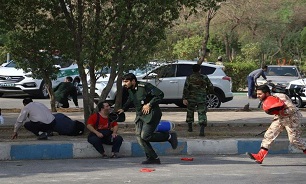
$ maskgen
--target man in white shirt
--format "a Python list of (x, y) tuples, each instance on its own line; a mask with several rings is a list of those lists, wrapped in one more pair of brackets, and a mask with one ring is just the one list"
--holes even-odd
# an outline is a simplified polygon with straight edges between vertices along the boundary
[[(21, 111), (14, 126), (14, 133), (12, 137), (12, 139), (16, 139), (18, 137), (18, 133), (17, 133), (19, 129), (22, 125), (23, 123), (25, 128), (33, 133), (37, 136), (39, 140), (44, 140), (48, 138), (48, 133), (51, 133), (55, 124), (55, 118), (51, 112), (45, 105), (41, 103), (35, 102), (30, 98), (25, 98), (23, 101), (24, 107)], [(25, 121), (28, 120), (30, 121)]]

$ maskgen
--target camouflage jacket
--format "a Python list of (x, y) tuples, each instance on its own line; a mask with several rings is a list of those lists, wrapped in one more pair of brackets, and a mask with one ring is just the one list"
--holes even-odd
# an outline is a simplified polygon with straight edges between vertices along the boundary
[(286, 106), (284, 110), (284, 116), (282, 115), (275, 115), (277, 119), (278, 117), (282, 118), (292, 116), (296, 114), (297, 116), (302, 117), (302, 115), (299, 111), (299, 109), (294, 105), (296, 104), (293, 104), (290, 98), (286, 95), (282, 93), (274, 93), (273, 96), (275, 96), (279, 98), (284, 102)]
[(196, 72), (197, 73), (192, 73), (191, 75), (187, 77), (184, 85), (183, 94), (183, 99), (187, 99), (199, 100), (204, 99), (206, 98), (206, 94), (213, 93), (213, 85), (210, 80), (207, 76)]

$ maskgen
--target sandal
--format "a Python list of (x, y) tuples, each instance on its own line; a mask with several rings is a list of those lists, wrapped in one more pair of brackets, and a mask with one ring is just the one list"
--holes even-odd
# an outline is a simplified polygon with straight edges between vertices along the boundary
[(116, 154), (113, 154), (113, 156), (112, 154), (110, 158), (118, 158), (120, 157)]
[(102, 154), (102, 159), (108, 159), (109, 158), (106, 154)]

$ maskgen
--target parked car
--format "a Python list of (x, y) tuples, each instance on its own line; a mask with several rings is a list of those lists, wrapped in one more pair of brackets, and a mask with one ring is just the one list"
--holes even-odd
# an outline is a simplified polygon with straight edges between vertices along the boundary
[[(274, 83), (277, 84), (281, 84), (287, 86), (289, 85), (290, 81), (296, 80), (302, 78), (297, 66), (293, 65), (268, 65), (268, 69), (266, 73), (265, 73), (268, 80), (270, 80)], [(260, 85), (264, 84), (267, 82), (261, 77), (257, 79), (257, 84)]]
[[(161, 103), (165, 104), (169, 104), (173, 103), (180, 107), (184, 107), (182, 100), (182, 95), (185, 81), (187, 76), (192, 73), (192, 65), (196, 64), (196, 61), (179, 60), (169, 63), (165, 63), (144, 74), (136, 76), (137, 80), (141, 81), (148, 82), (156, 86), (164, 92), (164, 98)], [(227, 102), (233, 99), (232, 87), (232, 83), (231, 78), (227, 76), (223, 70), (223, 66), (204, 63), (203, 62), (201, 71), (209, 77), (214, 86), (214, 94), (208, 94), (207, 98), (208, 108), (216, 108), (220, 107), (221, 103)], [(116, 97), (116, 82), (114, 84), (106, 100), (107, 100), (113, 103)], [(101, 83), (95, 88), (99, 88), (99, 92), (103, 90), (107, 84), (108, 78), (104, 78), (104, 82)]]
[[(4, 94), (27, 94), (34, 95), (41, 98), (47, 98), (48, 96), (49, 95), (44, 81), (40, 79), (35, 79), (31, 77), (31, 72), (27, 73), (24, 70), (15, 68), (16, 65), (14, 61), (12, 61), (6, 64), (1, 67), (0, 68), (0, 98)], [(70, 76), (74, 78), (78, 76), (79, 76), (78, 70), (78, 66), (76, 64), (72, 64), (69, 66), (64, 68), (60, 68), (59, 72), (57, 75), (57, 80), (53, 80), (52, 82), (52, 86), (55, 87), (61, 82), (63, 82), (66, 77)]]
[[(96, 82), (95, 91), (95, 96), (97, 96), (101, 95), (102, 92), (105, 87), (106, 86), (109, 79), (110, 74), (111, 70), (109, 67), (105, 67), (100, 70), (96, 72), (96, 76), (100, 76), (99, 77)], [(149, 63), (143, 67), (138, 67), (135, 69), (130, 69), (123, 72), (125, 73), (132, 73), (136, 76), (144, 75), (146, 74), (153, 69), (161, 65), (158, 63), (153, 63), (151, 62)], [(90, 76), (88, 76), (88, 83), (90, 80)], [(110, 92), (113, 93), (113, 91)], [(114, 95), (116, 94), (111, 94)]]

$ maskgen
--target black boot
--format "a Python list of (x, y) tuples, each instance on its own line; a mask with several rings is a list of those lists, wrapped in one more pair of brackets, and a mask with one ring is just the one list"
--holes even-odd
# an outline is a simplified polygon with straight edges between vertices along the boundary
[(193, 131), (192, 124), (193, 123), (188, 123), (188, 132), (192, 132)]
[(204, 125), (200, 125), (200, 132), (199, 136), (203, 136), (204, 137), (205, 136), (204, 132), (205, 126)]
[(150, 158), (147, 158), (146, 160), (141, 163), (142, 164), (161, 164), (161, 163), (159, 158), (154, 159)]

